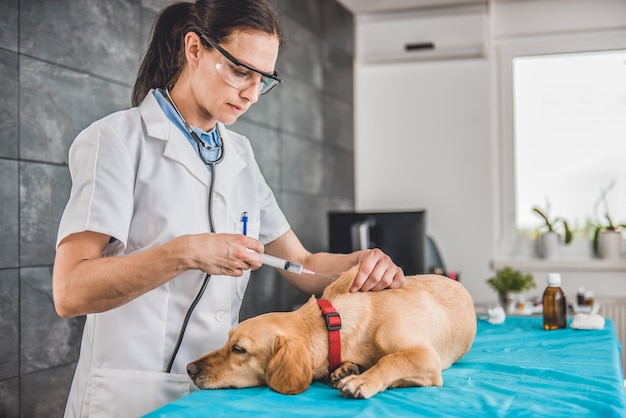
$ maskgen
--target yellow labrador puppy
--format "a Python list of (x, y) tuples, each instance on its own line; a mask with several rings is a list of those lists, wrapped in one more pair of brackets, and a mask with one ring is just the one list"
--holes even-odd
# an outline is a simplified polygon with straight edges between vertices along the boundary
[(292, 312), (277, 312), (264, 314), (244, 321), (231, 330), (228, 341), (224, 347), (200, 358), (188, 365), (188, 372), (194, 383), (199, 389), (238, 388), (265, 385), (282, 394), (296, 394), (305, 391), (313, 380), (327, 379), (347, 397), (367, 399), (390, 387), (429, 386), (443, 386), (442, 371), (466, 354), (472, 345), (476, 332), (476, 318), (471, 296), (461, 284), (446, 277), (434, 275), (408, 276), (402, 288), (371, 292), (350, 293), (349, 289), (357, 272), (356, 266), (326, 288), (322, 296), (335, 307), (341, 318), (340, 340), (341, 364), (329, 374), (329, 340), (326, 322), (314, 296), (300, 308)]

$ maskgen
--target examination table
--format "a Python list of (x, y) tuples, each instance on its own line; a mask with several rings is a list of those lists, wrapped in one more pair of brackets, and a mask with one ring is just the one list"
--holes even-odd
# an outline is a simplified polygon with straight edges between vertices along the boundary
[(621, 347), (612, 321), (607, 319), (604, 329), (583, 331), (571, 329), (543, 331), (541, 317), (508, 317), (503, 325), (492, 325), (482, 320), (478, 321), (477, 336), (469, 353), (443, 373), (444, 387), (421, 387), (389, 389), (368, 400), (346, 399), (328, 384), (316, 382), (304, 393), (297, 395), (281, 395), (266, 387), (197, 391), (150, 413), (147, 417), (327, 417), (540, 417), (626, 417), (626, 395), (620, 358)]

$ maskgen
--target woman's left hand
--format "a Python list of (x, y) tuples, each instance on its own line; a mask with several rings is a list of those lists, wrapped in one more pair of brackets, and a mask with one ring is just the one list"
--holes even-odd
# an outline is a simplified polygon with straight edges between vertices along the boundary
[(386, 289), (400, 288), (404, 284), (405, 278), (402, 269), (393, 262), (390, 257), (379, 249), (368, 250), (360, 260), (359, 269), (352, 286), (350, 292), (365, 291), (376, 291)]

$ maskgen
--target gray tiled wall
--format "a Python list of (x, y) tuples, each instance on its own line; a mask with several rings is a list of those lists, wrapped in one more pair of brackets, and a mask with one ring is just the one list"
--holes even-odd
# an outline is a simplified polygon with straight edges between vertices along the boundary
[[(0, 101), (0, 319), (0, 417), (61, 417), (77, 357), (84, 318), (65, 320), (55, 314), (51, 294), (51, 276), (57, 225), (69, 193), (70, 183), (66, 154), (75, 135), (91, 122), (113, 111), (129, 107), (132, 84), (155, 14), (168, 0), (0, 0), (0, 83), (4, 99)], [(284, 85), (265, 97), (232, 127), (250, 138), (262, 169), (298, 236), (309, 250), (316, 251), (327, 248), (326, 213), (329, 209), (353, 208), (353, 110), (352, 95), (353, 17), (334, 0), (274, 0), (287, 38), (277, 68), (285, 80)], [(242, 309), (242, 318), (273, 310), (288, 310), (308, 298), (283, 282), (273, 270), (264, 268), (254, 273)]]

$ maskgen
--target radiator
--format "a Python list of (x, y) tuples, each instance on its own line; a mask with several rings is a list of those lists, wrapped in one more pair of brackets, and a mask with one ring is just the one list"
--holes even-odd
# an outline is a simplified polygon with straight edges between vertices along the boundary
[(594, 300), (600, 304), (599, 314), (605, 317), (613, 320), (617, 333), (619, 339), (622, 345), (621, 360), (622, 368), (626, 373), (626, 298), (617, 298), (601, 297)]

